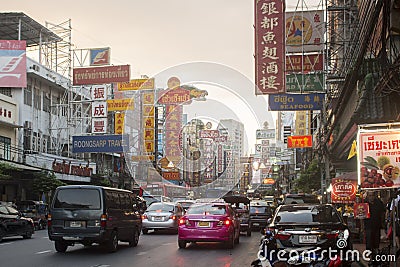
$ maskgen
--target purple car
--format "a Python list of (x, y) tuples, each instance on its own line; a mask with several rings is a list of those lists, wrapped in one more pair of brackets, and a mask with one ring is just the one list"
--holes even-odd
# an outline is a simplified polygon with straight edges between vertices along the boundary
[(187, 243), (192, 242), (224, 242), (228, 248), (233, 248), (235, 243), (239, 243), (240, 229), (240, 223), (231, 206), (227, 203), (200, 203), (196, 204), (193, 204), (187, 211), (185, 215), (179, 220), (178, 235), (178, 244), (179, 248), (185, 248)]

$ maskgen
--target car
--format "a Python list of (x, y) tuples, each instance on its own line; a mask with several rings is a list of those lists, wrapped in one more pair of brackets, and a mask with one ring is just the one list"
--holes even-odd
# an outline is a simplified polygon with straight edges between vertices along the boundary
[(264, 229), (266, 226), (268, 219), (272, 218), (273, 212), (273, 211), (270, 205), (265, 201), (251, 201), (250, 204), (250, 218), (251, 224), (250, 228), (253, 229)]
[(154, 202), (172, 202), (172, 201), (169, 197), (158, 195), (148, 195), (146, 194), (141, 197), (145, 200), (146, 204), (147, 207), (151, 205)]
[(10, 204), (2, 202), (0, 205), (0, 243), (4, 237), (21, 236), (25, 239), (30, 239), (34, 233), (34, 221), (30, 218), (26, 218), (21, 216), (22, 214)]
[(231, 204), (237, 215), (240, 221), (240, 232), (246, 232), (246, 236), (251, 236), (252, 231), (251, 228), (251, 221), (249, 212), (250, 208), (249, 207), (250, 201), (246, 196), (236, 195), (227, 195), (223, 197), (223, 200)]
[(47, 225), (47, 221), (48, 205), (42, 201), (28, 200), (24, 200), (22, 201), (18, 201), (16, 204), (18, 211), (20, 211), (24, 217), (30, 218), (34, 221), (35, 230), (38, 230), (45, 229)]
[(85, 246), (89, 246), (95, 243), (99, 244), (109, 252), (114, 252), (118, 250), (118, 241), (128, 242), (130, 247), (135, 247), (138, 243), (142, 224), (138, 204), (135, 196), (131, 191), (120, 189), (100, 186), (88, 185), (69, 185), (57, 187), (55, 191), (53, 199), (49, 209), (48, 220), (48, 235), (50, 240), (54, 242), (56, 252), (65, 253), (68, 247), (79, 243)]
[(228, 248), (232, 249), (235, 244), (239, 243), (240, 233), (240, 222), (235, 212), (229, 203), (219, 202), (209, 202), (207, 203), (196, 203), (191, 206), (183, 217), (179, 220), (178, 237), (178, 247), (183, 250), (189, 242), (223, 242)]
[(309, 194), (305, 194), (301, 193), (299, 194), (287, 194), (285, 195), (283, 200), (283, 204), (300, 204), (304, 203), (315, 204), (319, 204), (320, 202), (317, 195)]
[(172, 202), (153, 202), (147, 209), (142, 216), (142, 230), (143, 234), (148, 234), (148, 230), (171, 230), (174, 232), (178, 232), (178, 223), (179, 219), (183, 216), (184, 211), (180, 204), (176, 204)]
[(314, 247), (318, 247), (325, 250), (343, 250), (352, 249), (352, 243), (350, 239), (350, 233), (348, 228), (334, 206), (330, 204), (290, 204), (279, 206), (274, 215), (267, 226), (267, 231), (271, 233), (277, 250), (282, 250), (289, 251), (297, 248)]

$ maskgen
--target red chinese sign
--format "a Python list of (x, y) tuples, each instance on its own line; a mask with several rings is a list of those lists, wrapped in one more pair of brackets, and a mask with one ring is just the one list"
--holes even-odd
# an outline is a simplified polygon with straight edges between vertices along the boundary
[(285, 18), (284, 1), (280, 0), (257, 0), (255, 3), (255, 73), (256, 95), (258, 95), (285, 93)]
[(288, 136), (287, 141), (287, 147), (290, 148), (303, 148), (312, 147), (312, 135), (305, 135), (301, 136)]

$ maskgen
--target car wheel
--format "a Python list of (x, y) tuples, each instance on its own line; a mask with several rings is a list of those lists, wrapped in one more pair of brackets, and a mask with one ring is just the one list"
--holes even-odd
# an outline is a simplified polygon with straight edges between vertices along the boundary
[(129, 246), (132, 247), (136, 247), (138, 245), (140, 232), (138, 232), (140, 231), (136, 229), (135, 228), (133, 237), (131, 241), (129, 241)]
[(247, 236), (251, 236), (252, 232), (251, 228), (248, 228), (247, 231), (246, 235), (247, 233)]
[(106, 245), (106, 250), (111, 253), (114, 252), (116, 252), (118, 248), (118, 236), (116, 231), (112, 231), (110, 237), (110, 238), (107, 243), (106, 241), (105, 247)]
[(234, 237), (233, 235), (228, 239), (230, 240), (226, 241), (226, 246), (228, 249), (232, 249), (234, 248), (234, 244), (235, 240), (234, 241)]
[(178, 240), (178, 247), (181, 249), (185, 249), (186, 247), (186, 241), (182, 240)]
[(30, 239), (32, 236), (34, 231), (33, 227), (29, 227), (29, 228), (25, 234), (21, 236), (25, 239)]
[(148, 229), (144, 229), (143, 227), (142, 232), (142, 233), (146, 235), (147, 233), (148, 235)]
[(61, 241), (55, 241), (55, 247), (56, 251), (61, 253), (65, 253), (68, 247), (68, 246), (65, 242)]

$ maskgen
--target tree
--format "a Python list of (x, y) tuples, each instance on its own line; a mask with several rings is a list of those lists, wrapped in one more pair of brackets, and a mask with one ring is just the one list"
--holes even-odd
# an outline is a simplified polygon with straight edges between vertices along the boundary
[(53, 172), (43, 171), (41, 172), (33, 175), (35, 176), (33, 183), (33, 192), (37, 193), (39, 197), (44, 193), (47, 197), (48, 196), (53, 193), (55, 189), (59, 186), (65, 185), (67, 184), (63, 182), (56, 178), (55, 174)]
[(7, 163), (0, 163), (0, 180), (9, 180), (13, 178), (12, 173), (12, 172), (16, 170), (18, 168), (16, 168), (11, 165)]
[(295, 182), (295, 188), (300, 192), (308, 193), (312, 193), (312, 192), (320, 189), (321, 187), (321, 169), (316, 158), (311, 163), (307, 168), (307, 169), (301, 172), (300, 176)]

